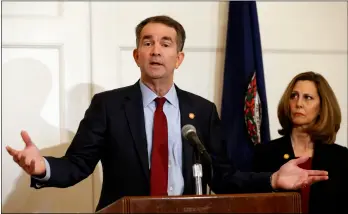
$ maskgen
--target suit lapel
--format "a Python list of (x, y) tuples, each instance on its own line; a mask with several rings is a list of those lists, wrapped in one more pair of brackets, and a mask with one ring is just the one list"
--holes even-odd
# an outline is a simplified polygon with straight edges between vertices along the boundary
[(290, 158), (288, 159), (292, 159), (296, 158), (294, 152), (292, 145), (291, 138), (289, 135), (285, 135), (287, 136), (284, 136), (285, 140), (284, 149), (284, 155), (287, 154), (288, 154)]
[[(276, 146), (275, 148), (277, 152), (275, 153), (276, 157), (277, 160), (280, 161), (281, 165), (282, 165), (289, 161), (290, 160), (294, 159), (295, 157), (291, 142), (291, 139), (289, 135), (286, 135), (281, 138), (280, 138), (278, 143), (274, 146)], [(276, 164), (276, 163), (277, 162), (273, 163)], [(277, 167), (278, 169), (278, 164)]]
[(132, 86), (131, 91), (125, 98), (125, 110), (127, 121), (129, 125), (134, 142), (137, 153), (140, 159), (143, 170), (145, 174), (145, 176), (149, 181), (149, 166), (148, 162), (147, 141), (145, 127), (143, 106), (142, 99), (141, 91), (140, 89), (139, 82), (138, 82)]
[[(183, 166), (184, 188), (184, 194), (192, 194), (193, 192), (193, 175), (192, 166), (194, 162), (194, 158), (193, 153), (194, 153), (193, 148), (187, 140), (183, 137), (182, 138), (182, 142), (183, 154), (182, 156)], [(194, 112), (193, 105), (187, 93), (181, 90), (176, 86), (177, 95), (179, 100), (179, 104), (181, 119), (181, 127), (182, 127), (187, 124), (190, 124), (195, 125), (193, 120), (189, 118), (189, 114)]]

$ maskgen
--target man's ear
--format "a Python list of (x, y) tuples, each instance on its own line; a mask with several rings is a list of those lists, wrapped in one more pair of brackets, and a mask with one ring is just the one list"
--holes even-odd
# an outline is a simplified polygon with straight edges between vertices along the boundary
[(135, 49), (133, 51), (133, 57), (135, 61), (139, 68), (138, 60), (139, 56), (138, 51), (139, 50)]
[(185, 56), (184, 52), (179, 52), (177, 58), (175, 67), (177, 70), (183, 61)]

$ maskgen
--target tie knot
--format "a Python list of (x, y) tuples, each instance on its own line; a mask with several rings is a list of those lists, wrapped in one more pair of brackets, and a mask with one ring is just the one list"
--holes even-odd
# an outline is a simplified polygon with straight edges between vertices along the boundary
[(166, 102), (166, 98), (164, 97), (157, 97), (155, 100), (157, 106), (157, 110), (158, 108), (162, 109), (165, 102)]

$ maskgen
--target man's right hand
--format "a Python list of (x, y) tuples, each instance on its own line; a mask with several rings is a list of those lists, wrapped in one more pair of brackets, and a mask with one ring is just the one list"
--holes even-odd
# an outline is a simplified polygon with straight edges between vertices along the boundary
[(12, 156), (14, 161), (27, 173), (32, 176), (44, 177), (46, 173), (46, 169), (45, 162), (43, 156), (40, 155), (40, 151), (39, 150), (36, 146), (31, 140), (27, 132), (25, 131), (21, 131), (21, 136), (23, 140), (25, 143), (25, 148), (22, 150), (16, 150), (10, 147), (11, 146), (6, 146), (8, 153)]

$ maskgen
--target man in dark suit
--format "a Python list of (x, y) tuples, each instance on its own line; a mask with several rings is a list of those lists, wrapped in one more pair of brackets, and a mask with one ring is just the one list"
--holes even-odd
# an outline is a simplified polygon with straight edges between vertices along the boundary
[(212, 158), (213, 176), (210, 175), (209, 165), (203, 161), (203, 186), (209, 185), (215, 193), (228, 193), (258, 191), (269, 191), (275, 188), (295, 189), (305, 184), (327, 179), (327, 172), (317, 171), (309, 171), (301, 169), (296, 165), (306, 159), (295, 160), (283, 166), (276, 173), (243, 173), (238, 171), (226, 159), (224, 142), (220, 137), (220, 122), (215, 105), (207, 100), (178, 88), (173, 82), (174, 70), (178, 68), (184, 59), (183, 47), (185, 40), (185, 32), (181, 24), (167, 16), (156, 16), (144, 20), (136, 28), (136, 38), (137, 47), (132, 54), (141, 72), (141, 78), (134, 85), (100, 93), (94, 96), (72, 142), (65, 155), (61, 158), (49, 157), (42, 157), (26, 132), (21, 133), (26, 146), (23, 150), (17, 151), (7, 146), (7, 149), (14, 159), (32, 178), (31, 186), (35, 188), (52, 187), (62, 188), (72, 186), (89, 176), (100, 159), (103, 167), (103, 183), (101, 195), (97, 210), (101, 209), (120, 198), (124, 196), (147, 195), (171, 195), (194, 194), (194, 180), (192, 174), (192, 166), (194, 162), (194, 149), (181, 135), (181, 127), (186, 124), (191, 124), (195, 126), (198, 134)]

